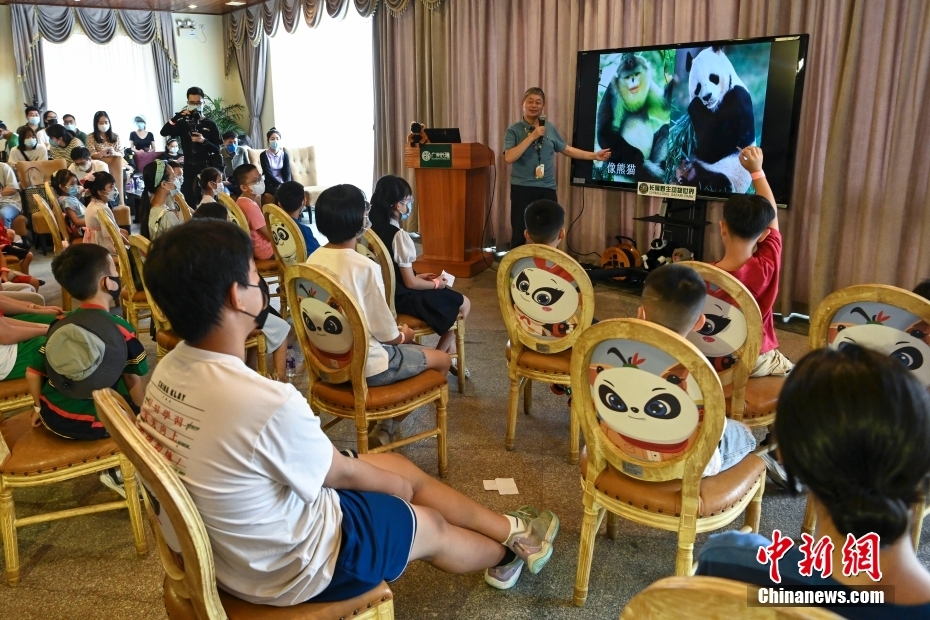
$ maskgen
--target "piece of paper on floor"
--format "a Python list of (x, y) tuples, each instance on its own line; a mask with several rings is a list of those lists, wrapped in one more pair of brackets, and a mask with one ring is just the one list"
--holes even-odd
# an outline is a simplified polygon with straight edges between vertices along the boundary
[(517, 486), (513, 478), (498, 478), (495, 480), (498, 491), (502, 495), (513, 495), (518, 494)]
[(455, 276), (449, 274), (443, 270), (440, 275), (440, 279), (444, 281), (447, 287), (452, 287), (455, 280)]
[(498, 490), (497, 484), (496, 480), (484, 480), (483, 482), (485, 490), (488, 491), (494, 490)]

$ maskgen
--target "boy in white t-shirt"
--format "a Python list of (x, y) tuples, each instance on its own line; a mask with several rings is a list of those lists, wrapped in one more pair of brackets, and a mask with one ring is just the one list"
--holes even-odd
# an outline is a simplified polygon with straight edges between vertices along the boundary
[[(371, 225), (368, 216), (370, 205), (361, 189), (345, 184), (329, 188), (319, 195), (315, 205), (316, 225), (321, 234), (328, 238), (328, 243), (311, 254), (307, 263), (327, 270), (344, 286), (356, 301), (368, 324), (370, 335), (366, 375), (368, 386), (383, 386), (415, 376), (430, 368), (444, 375), (449, 372), (452, 357), (446, 352), (413, 344), (413, 330), (405, 325), (398, 326), (386, 300), (384, 286), (379, 266), (356, 251), (357, 238)], [(393, 424), (401, 422), (404, 416), (379, 422), (371, 432), (370, 443), (372, 447), (388, 444), (393, 438)]]
[[(410, 560), (421, 559), (449, 573), (467, 573), (486, 568), (486, 581), (494, 587), (509, 588), (515, 583), (525, 562), (534, 574), (548, 562), (560, 520), (550, 511), (525, 506), (507, 515), (496, 514), (429, 476), (399, 454), (343, 454), (333, 447), (305, 399), (293, 386), (263, 378), (243, 364), (244, 343), (250, 331), (264, 324), (268, 302), (255, 266), (251, 238), (234, 224), (205, 218), (170, 229), (153, 243), (143, 269), (147, 288), (184, 341), (157, 365), (136, 424), (180, 475), (204, 522), (214, 555), (217, 579), (223, 589), (250, 602), (283, 606), (305, 602), (343, 600), (364, 593), (383, 581), (398, 578)], [(169, 521), (160, 519), (169, 544), (173, 544)]]

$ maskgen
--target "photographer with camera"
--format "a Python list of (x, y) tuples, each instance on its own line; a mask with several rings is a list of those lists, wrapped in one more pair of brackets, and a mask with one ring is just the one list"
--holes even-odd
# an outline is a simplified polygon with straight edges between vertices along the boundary
[(182, 192), (188, 204), (197, 204), (194, 190), (198, 175), (205, 168), (212, 165), (219, 155), (219, 145), (222, 141), (216, 124), (203, 116), (204, 102), (204, 93), (200, 87), (190, 87), (187, 92), (188, 105), (165, 124), (159, 133), (163, 136), (180, 140), (184, 155)]

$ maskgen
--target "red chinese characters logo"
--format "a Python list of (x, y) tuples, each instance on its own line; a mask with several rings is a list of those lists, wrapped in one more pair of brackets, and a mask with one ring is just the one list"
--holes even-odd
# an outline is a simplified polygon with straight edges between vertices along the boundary
[(769, 564), (769, 575), (771, 580), (775, 583), (781, 583), (781, 577), (778, 562), (790, 549), (794, 544), (793, 540), (783, 536), (779, 530), (775, 529), (773, 532), (772, 543), (767, 546), (760, 546), (757, 553), (756, 559), (761, 564)]
[[(844, 576), (849, 577), (865, 572), (873, 581), (878, 582), (882, 577), (879, 558), (880, 539), (879, 534), (869, 533), (857, 539), (853, 534), (848, 534), (842, 549), (842, 571)], [(808, 534), (801, 534), (802, 542), (798, 548), (803, 557), (798, 563), (799, 574), (804, 577), (811, 577), (817, 570), (822, 578), (829, 578), (833, 572), (833, 553), (835, 546), (831, 539), (825, 536), (817, 540)], [(783, 536), (779, 530), (774, 530), (771, 544), (759, 547), (756, 558), (761, 565), (769, 564), (769, 575), (772, 582), (781, 584), (781, 576), (778, 563), (794, 544), (793, 540)]]
[(873, 581), (878, 582), (882, 577), (879, 558), (880, 536), (875, 533), (868, 533), (857, 539), (849, 532), (842, 549), (843, 575), (848, 577), (857, 575), (861, 572), (865, 572)]

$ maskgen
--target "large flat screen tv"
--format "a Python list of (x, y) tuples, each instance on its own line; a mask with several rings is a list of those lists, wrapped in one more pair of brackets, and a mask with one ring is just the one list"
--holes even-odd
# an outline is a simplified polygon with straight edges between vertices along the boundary
[(807, 34), (785, 36), (578, 52), (573, 145), (586, 150), (611, 149), (611, 160), (604, 162), (572, 160), (571, 184), (636, 191), (640, 181), (695, 186), (699, 197), (721, 200), (735, 193), (752, 193), (751, 180), (736, 158), (739, 149), (754, 144), (764, 150), (764, 170), (778, 203), (787, 205), (792, 184), (808, 39)]

